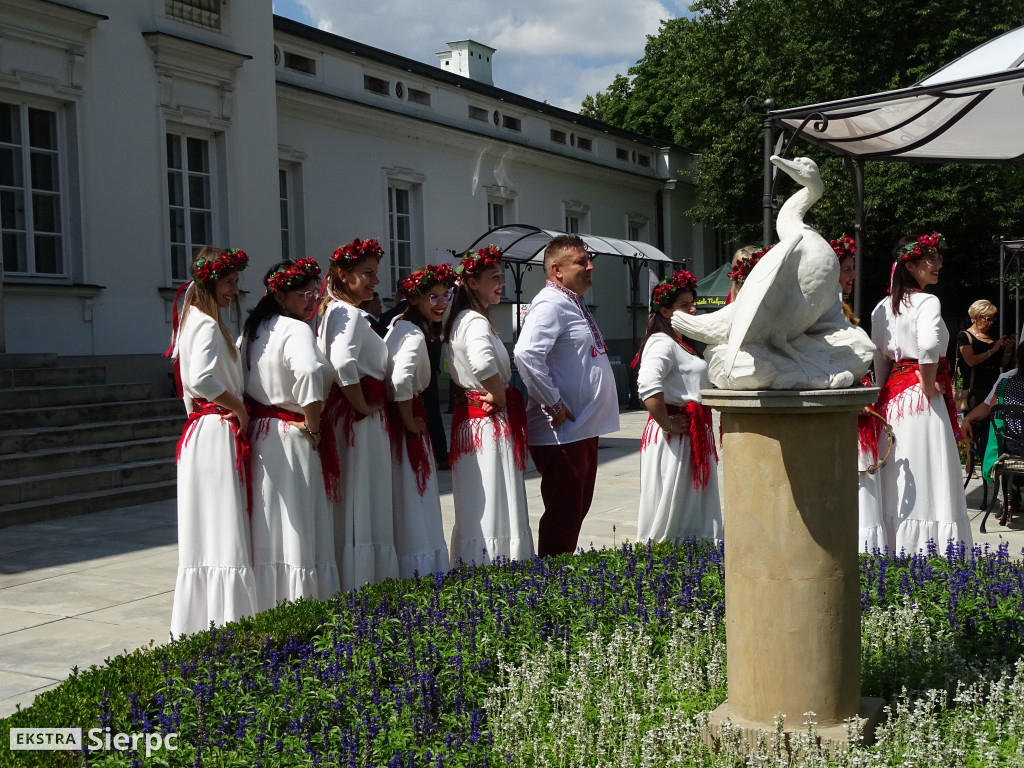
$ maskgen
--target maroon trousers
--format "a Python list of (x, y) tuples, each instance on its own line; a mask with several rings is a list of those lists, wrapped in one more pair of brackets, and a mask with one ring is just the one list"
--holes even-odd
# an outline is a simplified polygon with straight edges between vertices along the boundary
[(539, 524), (538, 555), (543, 556), (575, 552), (583, 521), (591, 506), (597, 472), (598, 438), (594, 437), (566, 444), (530, 446), (530, 454), (541, 476), (541, 493), (544, 504), (544, 511)]

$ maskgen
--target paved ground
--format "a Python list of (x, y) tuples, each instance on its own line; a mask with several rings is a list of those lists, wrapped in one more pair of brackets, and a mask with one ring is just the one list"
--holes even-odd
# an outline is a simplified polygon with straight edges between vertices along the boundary
[[(0, 718), (30, 704), (37, 693), (57, 685), (75, 665), (81, 668), (103, 663), (109, 657), (153, 643), (166, 643), (177, 564), (175, 504), (173, 500), (106, 512), (100, 512), (49, 522), (0, 529)], [(646, 413), (623, 413), (621, 432), (601, 440), (598, 489), (581, 537), (580, 546), (611, 547), (635, 537), (637, 500), (639, 496), (639, 441)], [(1008, 539), (1011, 552), (1019, 556), (1024, 544), (1024, 527), (1001, 527), (990, 516), (987, 535), (978, 533), (982, 487), (976, 479), (968, 487), (968, 500), (977, 542), (994, 546)], [(541, 508), (537, 472), (528, 471), (527, 480), (532, 528), (536, 532)], [(440, 475), (446, 530), (451, 531), (453, 512), (449, 472)]]

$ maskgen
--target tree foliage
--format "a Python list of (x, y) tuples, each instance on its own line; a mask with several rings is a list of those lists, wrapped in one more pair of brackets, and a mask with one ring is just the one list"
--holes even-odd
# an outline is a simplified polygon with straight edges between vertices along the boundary
[[(991, 0), (983, 4), (929, 0), (699, 0), (690, 7), (696, 16), (664, 21), (658, 34), (649, 37), (643, 58), (624, 76), (619, 74), (607, 90), (585, 99), (580, 112), (637, 133), (673, 142), (697, 154), (698, 201), (692, 215), (717, 228), (736, 245), (761, 240), (763, 120), (743, 107), (749, 96), (760, 109), (770, 96), (781, 109), (908, 86), (992, 37), (1024, 23), (1024, 0)], [(953, 247), (942, 288), (957, 287), (964, 301), (994, 296), (992, 262), (998, 258), (993, 235), (1024, 235), (1024, 173), (1020, 167), (955, 164), (928, 166), (894, 162), (866, 163), (865, 297), (874, 298), (887, 281), (889, 250), (899, 235), (935, 229), (945, 233)], [(791, 154), (806, 154), (820, 162), (826, 195), (812, 210), (815, 226), (827, 237), (853, 233), (852, 178), (840, 158), (817, 146), (796, 144)], [(777, 193), (792, 194), (792, 184), (782, 175)]]

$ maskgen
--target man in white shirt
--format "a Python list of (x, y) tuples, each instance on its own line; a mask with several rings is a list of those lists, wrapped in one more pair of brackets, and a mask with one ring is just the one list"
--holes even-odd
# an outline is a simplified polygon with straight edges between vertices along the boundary
[(514, 353), (517, 366), (530, 394), (527, 410), (529, 450), (541, 477), (541, 492), (545, 508), (538, 531), (538, 552), (541, 556), (575, 551), (582, 522), (592, 503), (597, 467), (598, 436), (619, 430), (617, 394), (604, 340), (582, 297), (592, 284), (593, 264), (581, 238), (571, 235), (554, 237), (543, 252), (547, 283), (530, 304)]

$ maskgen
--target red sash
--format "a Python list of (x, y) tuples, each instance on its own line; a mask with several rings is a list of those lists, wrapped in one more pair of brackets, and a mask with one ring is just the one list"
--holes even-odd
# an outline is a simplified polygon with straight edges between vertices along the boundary
[[(422, 496), (426, 489), (427, 482), (432, 472), (430, 456), (433, 452), (428, 430), (419, 435), (417, 435), (404, 428), (400, 411), (396, 402), (388, 403), (388, 420), (393, 427), (392, 438), (392, 446), (395, 459), (398, 464), (403, 463), (403, 444), (406, 448), (416, 479), (418, 492)], [(419, 394), (411, 399), (414, 418), (419, 418), (426, 422), (426, 411), (423, 399)]]
[[(888, 422), (930, 408), (930, 399), (919, 385), (918, 373), (920, 366), (917, 360), (894, 361), (887, 380), (882, 386), (874, 410)], [(962, 439), (952, 394), (949, 360), (943, 357), (939, 360), (936, 381), (944, 386), (943, 400), (947, 411), (954, 438), (959, 443)], [(883, 426), (880, 419), (860, 419), (858, 425), (858, 441), (860, 450), (868, 453), (877, 459), (878, 444)], [(917, 391), (904, 394), (916, 387)]]
[(236, 452), (235, 457), (235, 466), (239, 479), (239, 483), (246, 488), (247, 510), (251, 517), (252, 507), (251, 470), (250, 466), (251, 450), (248, 438), (232, 415), (229, 409), (205, 399), (192, 398), (192, 410), (187, 419), (176, 448), (176, 462), (180, 461), (182, 451), (187, 445), (198, 424), (200, 418), (207, 415), (219, 415), (230, 427), (234, 435)]
[[(713, 434), (711, 408), (694, 401), (688, 401), (685, 406), (672, 405), (666, 404), (666, 409), (670, 417), (682, 414), (689, 416), (689, 435), (691, 451), (690, 457), (694, 488), (699, 490), (706, 488), (710, 478), (711, 466), (710, 456), (714, 456), (717, 463), (718, 458), (717, 449)], [(650, 444), (656, 442), (660, 429), (653, 416), (649, 416), (641, 439), (641, 452)], [(672, 433), (665, 433), (666, 440), (671, 441)]]
[(515, 465), (520, 471), (524, 471), (527, 451), (526, 413), (521, 393), (515, 387), (508, 387), (505, 391), (506, 397), (505, 418), (500, 418), (502, 411), (489, 414), (481, 408), (482, 398), (488, 393), (477, 391), (465, 390), (460, 395), (453, 413), (451, 429), (451, 444), (449, 448), (449, 461), (453, 465), (464, 455), (479, 451), (483, 445), (483, 431), (489, 423), (495, 446), (504, 441), (511, 441), (513, 445)]
[[(355, 441), (354, 430), (354, 424), (367, 416), (359, 413), (343, 393), (340, 386), (335, 382), (331, 387), (325, 406), (324, 414), (330, 424), (340, 426), (349, 446), (354, 446)], [(364, 376), (358, 381), (367, 405), (387, 405), (385, 381), (368, 376)], [(391, 432), (386, 411), (382, 411), (381, 415), (385, 420), (385, 425), (390, 436)]]
[[(327, 497), (333, 502), (340, 502), (340, 468), (335, 438), (329, 422), (325, 430), (323, 419), (320, 430), (320, 442), (318, 448), (318, 454), (321, 460), (323, 481)], [(256, 426), (253, 436), (254, 440), (269, 433), (271, 426), (268, 420), (277, 419), (288, 422), (304, 422), (306, 416), (301, 412), (291, 411), (275, 405), (266, 405), (247, 397), (253, 422), (264, 420), (263, 424)]]

